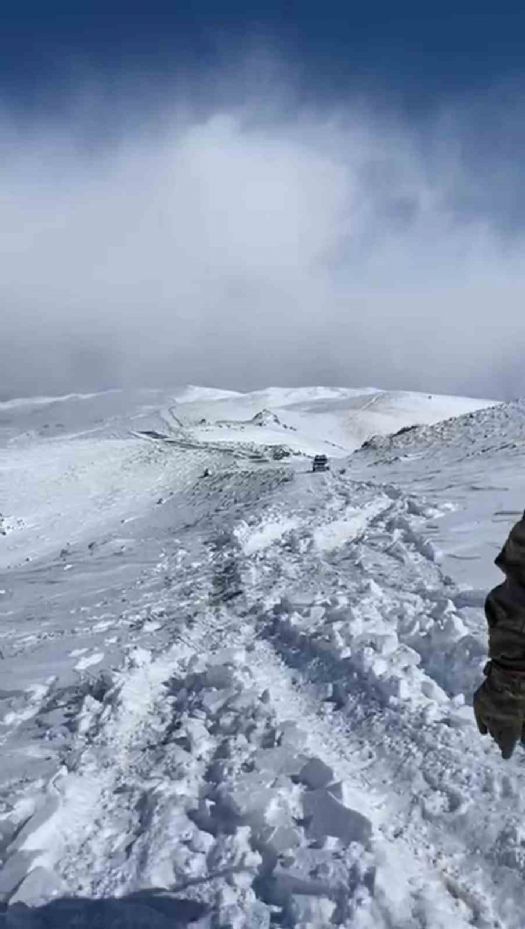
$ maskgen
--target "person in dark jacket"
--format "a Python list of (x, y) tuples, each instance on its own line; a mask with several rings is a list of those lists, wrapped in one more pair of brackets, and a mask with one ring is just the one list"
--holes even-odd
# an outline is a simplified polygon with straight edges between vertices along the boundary
[(474, 711), (477, 724), (482, 735), (489, 733), (499, 747), (504, 759), (510, 758), (517, 743), (525, 738), (525, 514), (513, 528), (501, 552), (495, 562), (505, 575), (505, 581), (490, 592), (486, 600), (485, 609), (489, 633), (489, 661), (484, 669), (485, 679), (474, 695)]

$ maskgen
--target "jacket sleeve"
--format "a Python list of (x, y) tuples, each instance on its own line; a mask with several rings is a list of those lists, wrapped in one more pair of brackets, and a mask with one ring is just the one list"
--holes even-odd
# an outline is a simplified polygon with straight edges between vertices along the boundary
[(511, 671), (525, 672), (525, 515), (513, 528), (501, 552), (495, 562), (505, 575), (505, 581), (490, 592), (485, 603), (485, 611), (489, 628), (489, 657), (501, 668)]

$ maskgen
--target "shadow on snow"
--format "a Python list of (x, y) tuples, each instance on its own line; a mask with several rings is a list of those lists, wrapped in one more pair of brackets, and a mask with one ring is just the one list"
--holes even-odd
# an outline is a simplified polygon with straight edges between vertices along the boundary
[(64, 898), (55, 900), (40, 907), (32, 908), (22, 904), (8, 906), (0, 904), (0, 929), (177, 929), (189, 926), (207, 914), (207, 906), (197, 901), (174, 897), (162, 891), (139, 891), (121, 898), (103, 899)]

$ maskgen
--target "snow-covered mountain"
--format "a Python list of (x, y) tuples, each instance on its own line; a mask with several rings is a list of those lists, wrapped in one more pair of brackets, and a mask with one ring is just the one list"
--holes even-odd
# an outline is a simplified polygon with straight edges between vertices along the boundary
[(0, 444), (15, 440), (24, 444), (35, 438), (50, 438), (73, 434), (128, 435), (130, 428), (159, 430), (177, 436), (183, 427), (196, 438), (209, 442), (252, 442), (258, 445), (287, 443), (297, 452), (311, 454), (321, 451), (340, 456), (356, 449), (370, 436), (389, 434), (407, 426), (432, 423), (491, 405), (492, 401), (367, 388), (274, 388), (246, 393), (192, 386), (172, 391), (152, 390), (114, 390), (91, 394), (74, 394), (58, 398), (40, 397), (0, 402)]
[[(463, 929), (474, 926), (522, 929), (525, 903), (521, 817), (525, 794), (523, 754), (504, 764), (493, 744), (477, 735), (469, 705), (486, 656), (483, 598), (498, 574), (491, 562), (525, 503), (525, 405), (342, 389), (267, 390), (245, 395), (188, 388), (170, 392), (139, 391), (0, 404), (0, 754), (0, 918), (9, 927), (257, 927), (383, 929)], [(332, 471), (314, 475), (308, 455), (326, 451)]]
[(249, 441), (259, 444), (285, 443), (293, 451), (310, 454), (324, 452), (332, 456), (343, 456), (357, 448), (370, 436), (389, 434), (405, 426), (434, 423), (449, 417), (487, 407), (490, 401), (366, 388), (362, 389), (313, 387), (309, 388), (275, 388), (224, 397), (182, 395), (174, 409), (178, 420), (191, 428), (194, 434), (207, 441)]

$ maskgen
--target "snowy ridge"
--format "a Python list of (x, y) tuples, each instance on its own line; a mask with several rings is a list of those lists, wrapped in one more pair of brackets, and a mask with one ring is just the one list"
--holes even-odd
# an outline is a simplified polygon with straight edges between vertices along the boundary
[(498, 452), (520, 447), (525, 441), (525, 401), (517, 400), (507, 404), (499, 404), (485, 409), (446, 419), (436, 424), (414, 426), (405, 428), (391, 435), (371, 437), (364, 445), (364, 450), (368, 449), (372, 451), (402, 449), (416, 449), (420, 447), (424, 450), (428, 450), (432, 447), (457, 446), (464, 452), (470, 445), (472, 454), (482, 454)]
[(82, 400), (88, 400), (104, 395), (100, 393), (72, 393), (67, 395), (55, 396), (44, 396), (16, 398), (4, 401), (0, 401), (0, 413), (19, 410), (25, 407), (35, 407), (44, 406), (71, 401)]

